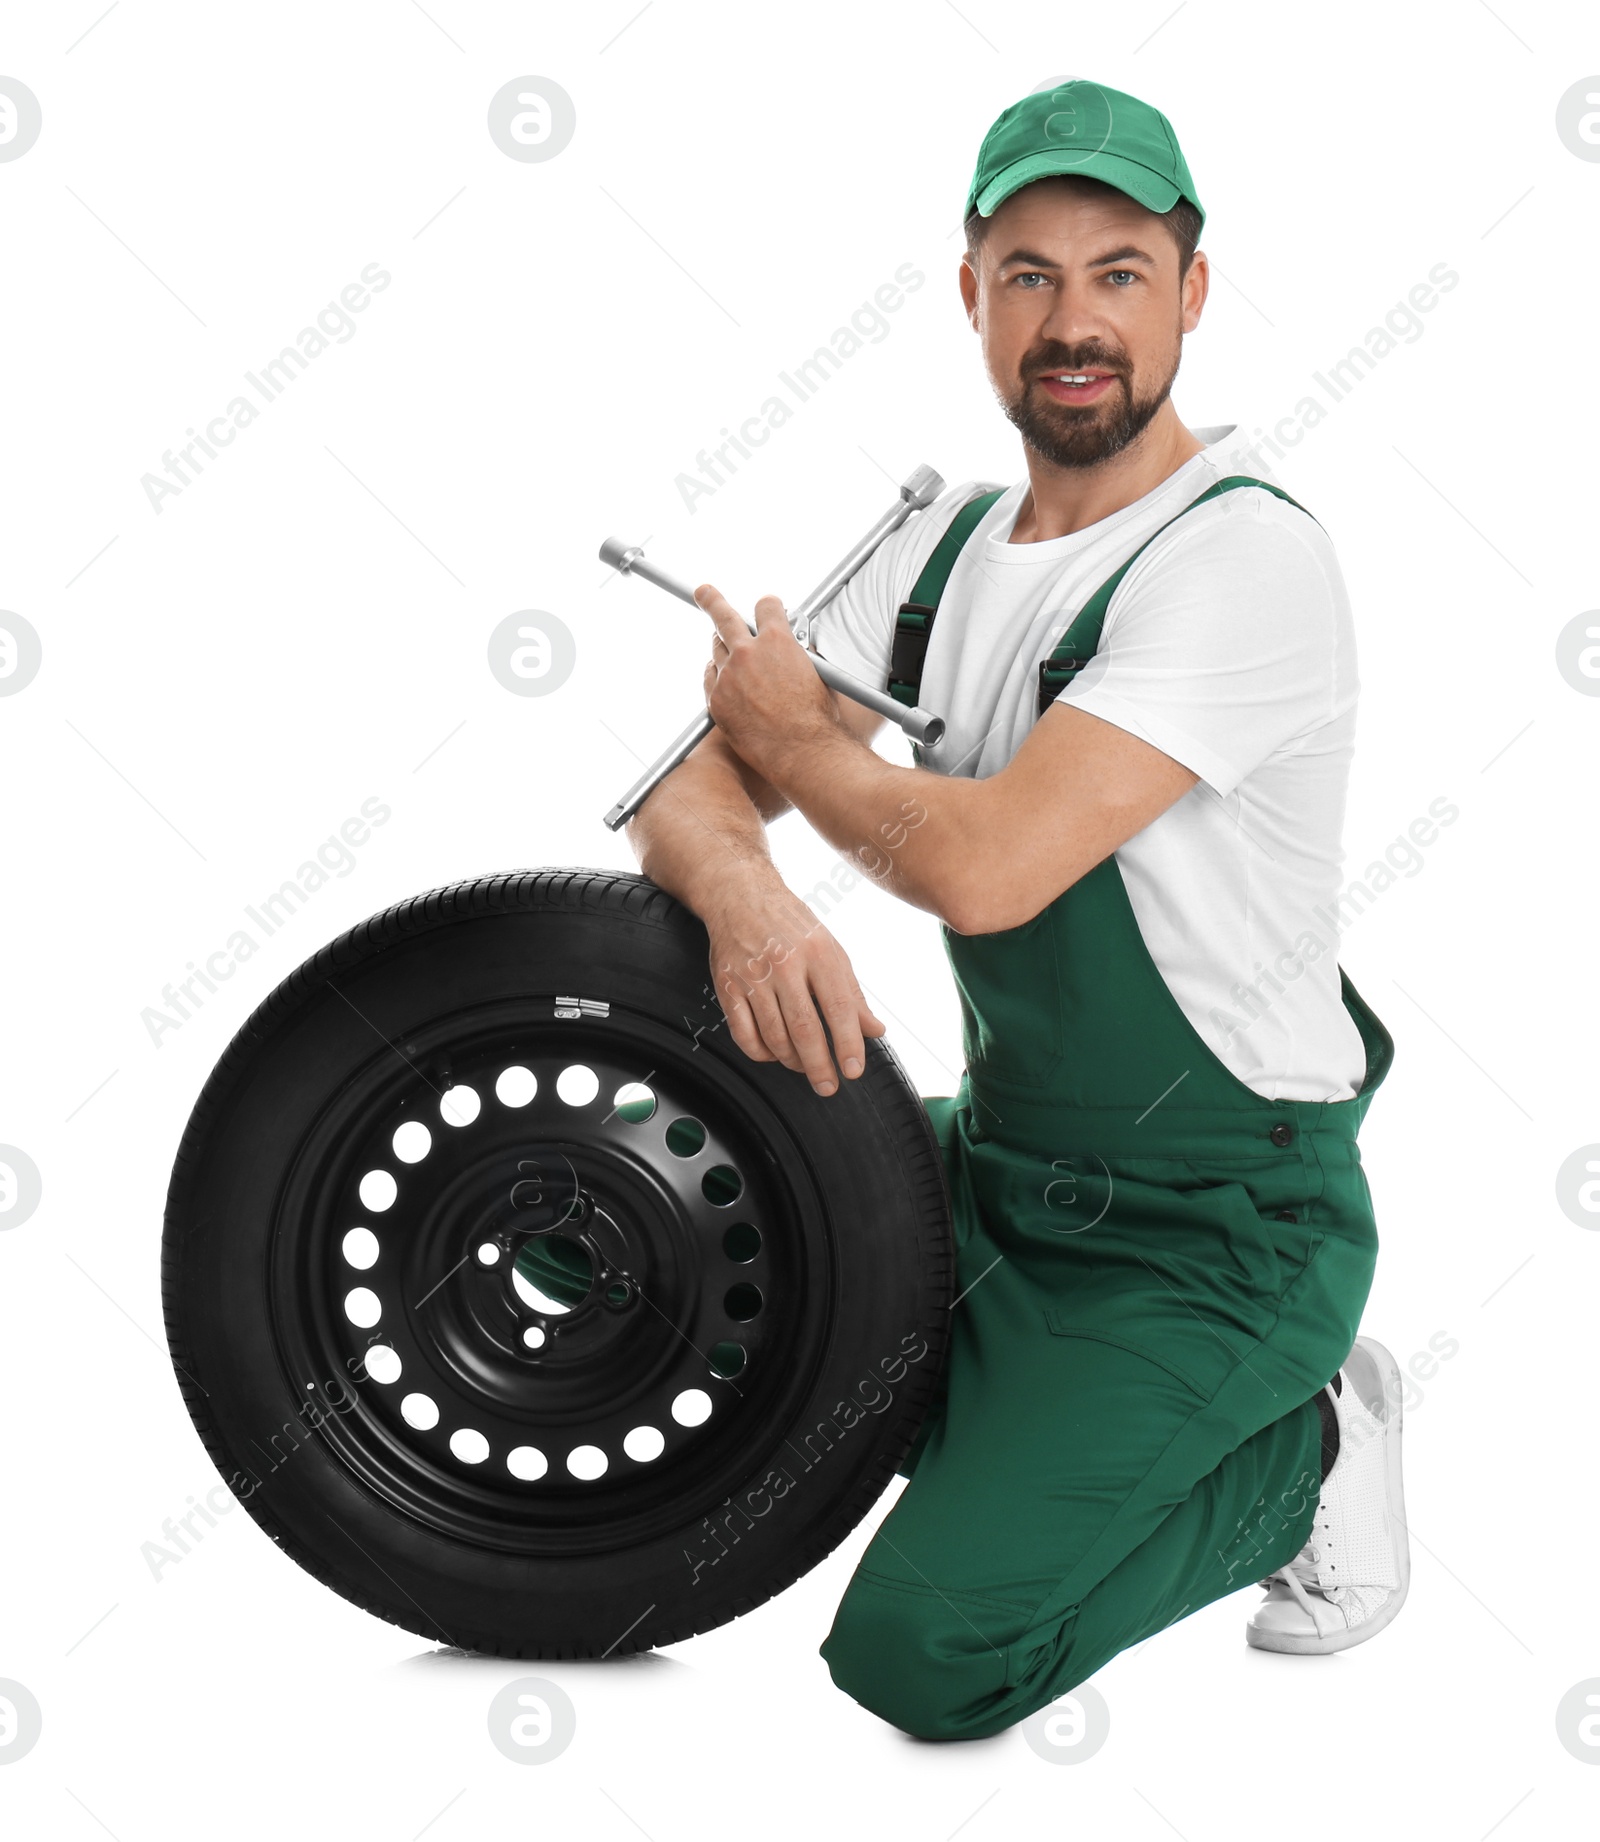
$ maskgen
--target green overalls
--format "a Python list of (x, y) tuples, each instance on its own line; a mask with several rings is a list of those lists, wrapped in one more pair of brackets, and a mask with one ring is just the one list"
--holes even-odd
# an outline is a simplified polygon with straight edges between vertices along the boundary
[[(890, 1723), (928, 1739), (990, 1736), (1067, 1692), (1128, 1646), (1286, 1564), (1308, 1540), (1320, 1486), (1320, 1420), (1313, 1398), (1350, 1352), (1373, 1273), (1377, 1232), (1356, 1142), (1359, 1123), (1394, 1054), (1389, 1034), (1341, 972), (1342, 998), (1366, 1045), (1366, 1076), (1357, 1096), (1342, 1102), (1268, 1101), (1234, 1075), (1189, 1022), (1147, 951), (1113, 854), (1023, 926), (979, 937), (942, 931), (960, 996), (966, 1065), (956, 1096), (925, 1099), (947, 1159), (958, 1252), (951, 1341), (939, 1395), (906, 1463), (910, 1481), (864, 1553), (820, 1651), (837, 1685)], [(913, 702), (928, 630), (956, 554), (997, 494), (985, 495), (957, 516), (902, 611), (892, 691)], [(1040, 710), (1095, 652), (1107, 606), (1132, 557), (1085, 604), (1041, 670)], [(1265, 483), (1234, 475), (1195, 499)]]

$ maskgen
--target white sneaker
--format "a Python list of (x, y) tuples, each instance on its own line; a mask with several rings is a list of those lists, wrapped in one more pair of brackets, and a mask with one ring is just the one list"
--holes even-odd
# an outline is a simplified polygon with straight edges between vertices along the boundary
[(1410, 1568), (1401, 1474), (1401, 1374), (1393, 1355), (1373, 1339), (1359, 1336), (1341, 1371), (1341, 1391), (1326, 1390), (1335, 1407), (1340, 1437), (1339, 1453), (1324, 1483), (1308, 1544), (1288, 1565), (1260, 1583), (1268, 1590), (1246, 1627), (1246, 1642), (1253, 1647), (1297, 1654), (1327, 1654), (1367, 1640), (1391, 1622), (1408, 1593)]

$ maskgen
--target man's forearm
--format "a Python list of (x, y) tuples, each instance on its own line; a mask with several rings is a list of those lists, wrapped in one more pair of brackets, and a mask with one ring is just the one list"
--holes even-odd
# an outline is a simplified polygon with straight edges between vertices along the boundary
[(861, 867), (882, 888), (965, 932), (973, 898), (971, 867), (980, 860), (983, 783), (890, 764), (841, 725), (835, 725), (762, 762), (766, 781), (807, 819), (814, 828)]
[(629, 826), (629, 836), (645, 874), (695, 912), (707, 927), (711, 978), (734, 1043), (756, 1062), (777, 1061), (810, 1080), (815, 1092), (825, 1097), (866, 1072), (866, 1038), (882, 1036), (885, 1028), (862, 991), (845, 953), (818, 916), (783, 881), (766, 847), (765, 824), (789, 809), (789, 802), (717, 732), (653, 791)]
[(781, 882), (768, 848), (765, 825), (788, 808), (788, 804), (712, 736), (654, 790), (626, 829), (642, 873), (703, 918), (716, 901), (742, 887), (770, 888)]

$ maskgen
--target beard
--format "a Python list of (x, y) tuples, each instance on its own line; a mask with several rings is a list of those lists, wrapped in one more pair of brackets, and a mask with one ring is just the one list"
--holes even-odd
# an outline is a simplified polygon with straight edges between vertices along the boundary
[[(1181, 345), (1176, 347), (1163, 374), (1146, 395), (1136, 395), (1126, 354), (1111, 352), (1094, 340), (1075, 347), (1054, 346), (1028, 356), (1021, 365), (1022, 384), (1016, 396), (1001, 395), (1003, 411), (1020, 432), (1026, 445), (1049, 463), (1064, 470), (1093, 467), (1124, 450), (1141, 434), (1168, 398), (1178, 367)], [(1115, 381), (1098, 402), (1080, 407), (1055, 401), (1038, 388), (1036, 380), (1045, 373), (1080, 370), (1091, 367), (1113, 372)]]

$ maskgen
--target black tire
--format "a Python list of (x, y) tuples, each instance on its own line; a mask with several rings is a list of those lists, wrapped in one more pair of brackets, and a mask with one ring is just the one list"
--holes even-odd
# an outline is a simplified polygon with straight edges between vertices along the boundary
[[(706, 931), (695, 916), (643, 877), (559, 868), (467, 881), (419, 895), (361, 923), (293, 972), (238, 1031), (200, 1094), (177, 1154), (164, 1217), (163, 1288), (168, 1339), (184, 1400), (221, 1475), (263, 1529), (300, 1565), (355, 1604), (438, 1643), (505, 1656), (556, 1658), (628, 1653), (687, 1638), (752, 1609), (818, 1563), (859, 1522), (895, 1473), (932, 1401), (945, 1353), (952, 1266), (944, 1166), (924, 1107), (886, 1044), (868, 1041), (866, 1072), (826, 1100), (779, 1063), (755, 1064), (734, 1045), (708, 981)], [(357, 1198), (362, 1172), (398, 1172), (399, 1197), (380, 1219)], [(594, 1101), (572, 1106), (554, 1091), (559, 1070), (590, 1066), (604, 1081)], [(539, 1079), (532, 1105), (501, 1104), (493, 1072), (517, 1064)], [(634, 1415), (668, 1442), (659, 1458), (628, 1457), (618, 1434)], [(469, 1126), (441, 1117), (439, 1091), (472, 1086), (483, 1106)], [(427, 1123), (434, 1142), (418, 1164), (391, 1151), (396, 1124)], [(591, 1288), (566, 1317), (541, 1283), (540, 1270)], [(570, 1442), (604, 1455), (604, 1475), (584, 1481), (562, 1463)], [(425, 1391), (441, 1414), (431, 1432), (409, 1425), (398, 1404)], [(362, 1282), (383, 1315), (359, 1329), (340, 1295)], [(611, 1099), (617, 1077), (650, 1083), (656, 1110)], [(447, 1439), (469, 1427), (490, 1449), (479, 1463), (456, 1455)], [(702, 1425), (667, 1417), (698, 1391), (713, 1400)], [(377, 1262), (364, 1272), (348, 1265), (345, 1244), (364, 1257), (358, 1224), (376, 1237)], [(544, 1453), (543, 1477), (512, 1476), (509, 1454)], [(376, 1349), (390, 1349), (403, 1371), (391, 1382)], [(704, 1124), (696, 1153), (683, 1117)]]

